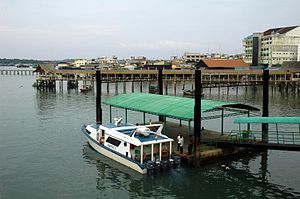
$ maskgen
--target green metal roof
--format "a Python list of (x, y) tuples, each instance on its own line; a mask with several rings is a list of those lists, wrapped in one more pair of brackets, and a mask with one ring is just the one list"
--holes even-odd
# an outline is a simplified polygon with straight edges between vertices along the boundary
[[(185, 120), (189, 121), (194, 119), (194, 99), (181, 97), (162, 95), (143, 93), (130, 93), (118, 95), (108, 99), (103, 102), (104, 104), (131, 110), (148, 113), (156, 115), (161, 115), (167, 117)], [(227, 107), (238, 108), (250, 110), (259, 110), (254, 107), (241, 104), (240, 108), (237, 103), (225, 102), (214, 101), (208, 100), (201, 100), (201, 112), (205, 112), (213, 110), (217, 108), (223, 107)]]
[(234, 123), (264, 123), (275, 124), (273, 123), (281, 124), (279, 123), (286, 124), (300, 124), (300, 117), (239, 117), (241, 118), (236, 118), (234, 121)]

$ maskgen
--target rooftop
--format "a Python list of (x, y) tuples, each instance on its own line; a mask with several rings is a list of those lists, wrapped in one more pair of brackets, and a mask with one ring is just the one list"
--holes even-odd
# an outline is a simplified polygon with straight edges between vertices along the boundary
[[(166, 117), (190, 121), (194, 121), (194, 108), (195, 100), (191, 98), (178, 97), (174, 96), (160, 95), (144, 93), (129, 93), (127, 94), (122, 94), (108, 99), (103, 102), (104, 104), (135, 111), (143, 112), (151, 114), (164, 116)], [(240, 109), (253, 111), (257, 111), (260, 109), (248, 105), (230, 102), (224, 102), (208, 100), (201, 100), (201, 113), (219, 110), (222, 108)]]
[(265, 35), (278, 34), (284, 34), (300, 26), (290, 26), (288, 27), (275, 28), (266, 30), (263, 34)]
[(236, 59), (232, 60), (226, 59), (202, 59), (197, 65), (201, 66), (199, 67), (217, 68), (229, 68), (244, 67), (248, 67), (250, 66), (241, 59)]

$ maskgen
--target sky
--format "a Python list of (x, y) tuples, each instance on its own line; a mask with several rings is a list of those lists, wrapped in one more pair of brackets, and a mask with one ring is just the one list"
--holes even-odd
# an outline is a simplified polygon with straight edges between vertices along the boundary
[(103, 56), (116, 56), (121, 59), (133, 56), (144, 56), (150, 59), (168, 59), (172, 56), (181, 56), (186, 52), (213, 53), (238, 54), (242, 52), (242, 39), (250, 35), (254, 32), (262, 32), (270, 28), (300, 25), (300, 0), (173, 0), (0, 0), (0, 58), (44, 59), (53, 60), (59, 60), (71, 58), (95, 58)]

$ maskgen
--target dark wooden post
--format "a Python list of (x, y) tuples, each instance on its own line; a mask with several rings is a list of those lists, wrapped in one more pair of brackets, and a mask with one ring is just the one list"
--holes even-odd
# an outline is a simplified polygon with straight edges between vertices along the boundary
[(195, 70), (195, 96), (194, 115), (194, 152), (196, 152), (196, 145), (199, 144), (200, 144), (201, 140), (201, 86), (202, 88), (201, 81), (201, 70), (197, 70), (199, 69)]
[[(163, 95), (163, 75), (161, 67), (159, 70), (158, 68), (158, 93), (159, 95)], [(162, 122), (164, 121), (164, 117), (163, 116), (159, 116), (159, 121)]]
[[(267, 69), (263, 70), (263, 110), (262, 117), (268, 117), (269, 115), (269, 71), (270, 70)], [(263, 143), (267, 143), (268, 141), (268, 124), (264, 123), (262, 125), (262, 141)]]
[(101, 73), (99, 69), (97, 72), (96, 70), (96, 120), (97, 124), (102, 124), (102, 116), (101, 99)]

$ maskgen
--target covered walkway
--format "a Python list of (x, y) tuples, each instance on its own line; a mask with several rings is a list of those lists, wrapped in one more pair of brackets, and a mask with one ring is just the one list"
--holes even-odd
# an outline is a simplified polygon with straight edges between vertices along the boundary
[[(112, 121), (112, 114), (111, 107), (116, 107), (125, 109), (125, 122), (127, 122), (127, 111), (129, 110), (141, 112), (143, 113), (143, 119), (144, 125), (146, 122), (145, 113), (163, 116), (165, 124), (166, 126), (166, 118), (172, 118), (180, 120), (181, 125), (181, 120), (188, 121), (189, 125), (188, 126), (189, 128), (188, 133), (190, 136), (191, 128), (191, 122), (194, 121), (194, 110), (195, 100), (191, 98), (187, 98), (174, 96), (160, 95), (144, 93), (129, 93), (115, 96), (104, 101), (103, 103), (110, 106), (110, 121)], [(224, 102), (208, 100), (201, 100), (201, 111), (202, 115), (201, 120), (220, 118), (222, 119), (221, 124), (221, 133), (223, 133), (223, 118), (226, 117), (244, 114), (250, 115), (250, 111), (260, 111), (255, 107), (243, 104), (230, 102)]]

